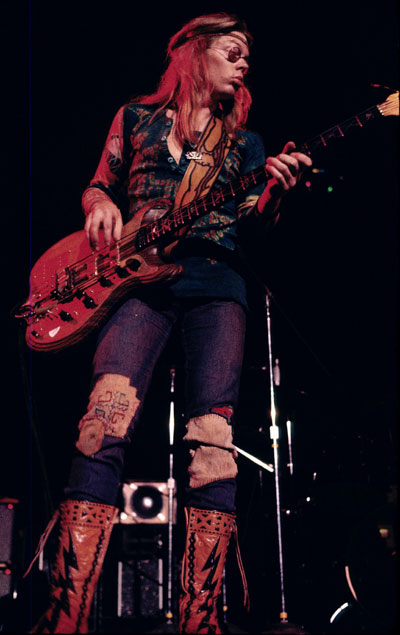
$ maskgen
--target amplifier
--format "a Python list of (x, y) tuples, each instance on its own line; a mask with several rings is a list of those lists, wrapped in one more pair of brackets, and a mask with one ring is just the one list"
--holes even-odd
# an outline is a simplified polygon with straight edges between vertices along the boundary
[[(156, 617), (162, 615), (164, 608), (164, 564), (162, 558), (141, 559), (117, 561), (113, 578), (109, 577), (107, 581), (103, 575), (103, 598), (107, 597), (108, 610), (118, 618), (143, 619), (141, 618)], [(103, 612), (106, 607), (103, 599)], [(111, 605), (111, 600), (113, 604), (113, 611)]]
[(167, 527), (158, 524), (148, 525), (129, 525), (117, 524), (114, 528), (105, 560), (97, 594), (97, 603), (100, 620), (115, 618), (140, 621), (162, 617), (165, 612), (167, 604), (168, 552), (166, 541), (167, 537)]
[(19, 501), (15, 499), (8, 498), (0, 499), (0, 598), (11, 598), (15, 596), (16, 592), (16, 567), (19, 563), (14, 562), (16, 554), (16, 518), (17, 508)]
[(0, 499), (0, 563), (11, 563), (13, 556), (13, 549), (15, 542), (16, 516), (16, 512), (19, 501), (15, 499), (8, 498)]

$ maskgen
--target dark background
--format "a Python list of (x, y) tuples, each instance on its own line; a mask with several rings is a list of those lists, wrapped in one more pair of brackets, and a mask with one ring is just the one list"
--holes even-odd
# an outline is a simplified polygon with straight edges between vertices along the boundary
[[(255, 38), (248, 83), (255, 98), (247, 127), (259, 131), (269, 154), (277, 154), (287, 140), (303, 141), (376, 103), (384, 101), (390, 91), (371, 84), (398, 88), (396, 2), (360, 2), (204, 3), (199, 8), (172, 2), (161, 5), (120, 1), (51, 3), (46, 0), (7, 6), (3, 15), (3, 189), (3, 391), (2, 477), (0, 495), (21, 500), (21, 526), (26, 535), (25, 560), (57, 502), (66, 477), (77, 424), (86, 403), (94, 338), (57, 355), (30, 353), (23, 344), (23, 331), (11, 316), (13, 307), (27, 299), (29, 271), (39, 256), (56, 241), (83, 226), (80, 197), (96, 167), (110, 122), (119, 106), (134, 95), (152, 92), (165, 65), (165, 50), (170, 36), (196, 14), (223, 10), (241, 15)], [(276, 395), (281, 428), (282, 506), (292, 512), (284, 522), (289, 617), (319, 632), (328, 627), (329, 616), (349, 595), (342, 568), (346, 560), (361, 562), (359, 595), (366, 593), (369, 623), (377, 624), (375, 632), (386, 632), (394, 611), (388, 588), (394, 589), (392, 545), (385, 545), (391, 553), (372, 557), (367, 526), (385, 523), (395, 529), (397, 478), (397, 379), (398, 262), (397, 258), (398, 148), (397, 117), (376, 120), (313, 156), (318, 173), (309, 173), (283, 203), (280, 222), (265, 243), (253, 242), (254, 268), (271, 293), (272, 354), (279, 359), (282, 380)], [(258, 467), (239, 457), (239, 522), (253, 600), (250, 619), (232, 607), (233, 620), (259, 625), (278, 619), (280, 607), (276, 558), (273, 476), (265, 472), (262, 487)], [(268, 431), (269, 381), (267, 370), (267, 340), (264, 288), (252, 280), (247, 348), (237, 420), (236, 443), (269, 463), (273, 460)], [(127, 478), (162, 480), (168, 478), (168, 368), (172, 361), (177, 364), (177, 411), (181, 413), (181, 355), (174, 342), (159, 364), (127, 467)], [(294, 476), (288, 477), (285, 419), (294, 421)], [(377, 570), (385, 592), (377, 596), (373, 584)], [(179, 452), (176, 461), (177, 484), (184, 471)], [(182, 428), (178, 414), (177, 448)], [(232, 573), (233, 595), (237, 575)]]

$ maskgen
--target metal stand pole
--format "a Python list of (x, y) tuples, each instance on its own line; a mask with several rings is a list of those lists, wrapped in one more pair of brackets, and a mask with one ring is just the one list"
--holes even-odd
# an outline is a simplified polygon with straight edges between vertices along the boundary
[(168, 487), (168, 559), (167, 582), (167, 604), (165, 614), (166, 621), (159, 625), (154, 630), (146, 631), (150, 634), (169, 633), (177, 633), (177, 625), (174, 620), (173, 601), (173, 595), (174, 591), (173, 584), (173, 531), (175, 504), (176, 483), (173, 474), (174, 464), (173, 447), (174, 443), (175, 421), (174, 388), (175, 390), (175, 370), (172, 366), (170, 370), (170, 401), (169, 424), (169, 476), (167, 485)]
[(166, 612), (167, 624), (173, 624), (172, 598), (173, 574), (173, 527), (174, 497), (176, 485), (173, 476), (173, 451), (175, 424), (174, 401), (175, 369), (171, 367), (170, 372), (171, 381), (170, 386), (171, 397), (170, 402), (169, 427), (169, 446), (170, 450), (169, 457), (168, 502), (169, 515), (168, 516), (168, 576), (167, 599), (167, 610)]
[(281, 602), (280, 621), (285, 624), (288, 620), (288, 616), (286, 609), (283, 556), (282, 535), (280, 506), (279, 457), (279, 429), (276, 423), (275, 388), (274, 387), (274, 371), (272, 359), (271, 321), (269, 292), (267, 289), (266, 296), (267, 332), (268, 340), (269, 371), (270, 383), (270, 397), (271, 409), (270, 414), (271, 418), (270, 435), (272, 443), (274, 462), (274, 473), (276, 500), (276, 515), (277, 521), (278, 543), (279, 566), (280, 572)]

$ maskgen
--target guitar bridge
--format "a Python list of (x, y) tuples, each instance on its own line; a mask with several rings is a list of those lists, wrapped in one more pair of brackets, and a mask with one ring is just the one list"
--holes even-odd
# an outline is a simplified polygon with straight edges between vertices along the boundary
[(88, 280), (88, 266), (86, 262), (82, 264), (69, 267), (65, 268), (68, 276), (68, 282), (67, 286), (70, 290), (75, 287), (79, 284)]

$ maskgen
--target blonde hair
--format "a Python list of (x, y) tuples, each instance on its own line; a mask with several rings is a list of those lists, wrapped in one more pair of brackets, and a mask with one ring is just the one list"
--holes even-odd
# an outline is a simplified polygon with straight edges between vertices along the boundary
[[(244, 34), (250, 47), (252, 38), (247, 29), (246, 24), (235, 16), (225, 13), (217, 13), (197, 17), (186, 24), (170, 39), (167, 51), (168, 66), (162, 76), (156, 92), (152, 94), (135, 98), (133, 102), (138, 103), (158, 106), (153, 116), (168, 107), (176, 111), (175, 133), (181, 142), (188, 141), (194, 143), (198, 140), (194, 127), (194, 110), (202, 105), (204, 97), (211, 94), (213, 89), (213, 82), (208, 70), (205, 52), (214, 37), (227, 34), (233, 31), (238, 31)], [(249, 90), (243, 85), (237, 89), (232, 102), (220, 104), (222, 112), (225, 129), (230, 136), (234, 136), (236, 130), (244, 127), (252, 101)]]

